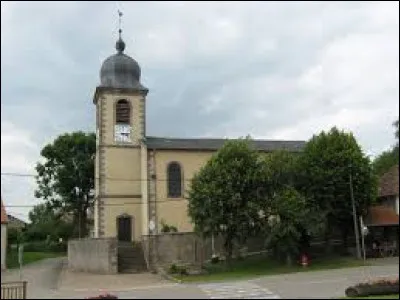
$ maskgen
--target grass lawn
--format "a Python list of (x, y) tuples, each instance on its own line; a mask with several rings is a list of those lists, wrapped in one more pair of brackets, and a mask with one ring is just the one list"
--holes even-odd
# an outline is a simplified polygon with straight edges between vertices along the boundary
[(316, 259), (312, 261), (308, 267), (304, 268), (298, 265), (289, 266), (283, 265), (276, 261), (263, 255), (259, 256), (249, 257), (245, 259), (232, 262), (232, 267), (228, 270), (224, 265), (224, 263), (212, 264), (207, 264), (205, 267), (209, 274), (195, 275), (172, 275), (177, 279), (181, 280), (184, 282), (209, 281), (213, 281), (235, 279), (240, 279), (252, 277), (256, 277), (262, 275), (271, 275), (284, 274), (298, 272), (302, 272), (350, 267), (358, 267), (364, 265), (363, 261), (347, 257), (334, 257), (322, 259)]
[(399, 294), (395, 295), (385, 295), (375, 296), (359, 297), (345, 297), (342, 299), (399, 299)]
[[(56, 257), (65, 256), (66, 254), (61, 252), (57, 253), (49, 252), (24, 252), (23, 255), (23, 265), (25, 265), (31, 263), (48, 258), (52, 258)], [(19, 267), (18, 258), (18, 251), (14, 249), (7, 251), (7, 268), (10, 269), (17, 268)]]

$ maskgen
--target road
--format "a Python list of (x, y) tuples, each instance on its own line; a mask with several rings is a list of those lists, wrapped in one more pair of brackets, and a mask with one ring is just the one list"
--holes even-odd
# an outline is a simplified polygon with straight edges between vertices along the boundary
[(319, 271), (313, 272), (291, 274), (275, 276), (262, 277), (250, 281), (258, 285), (267, 287), (276, 293), (282, 298), (328, 298), (341, 297), (345, 296), (344, 292), (347, 287), (351, 285), (366, 281), (372, 278), (385, 277), (393, 277), (399, 275), (399, 265), (398, 261), (389, 265), (374, 266), (359, 268), (351, 268)]
[[(46, 298), (52, 291), (57, 290), (58, 281), (59, 277), (65, 258), (50, 258), (52, 259), (47, 259), (34, 263), (28, 265), (23, 268), (22, 279), (28, 281), (27, 297), (33, 299)], [(1, 282), (20, 281), (20, 273), (18, 269), (16, 270), (15, 269), (11, 270), (1, 271)]]
[[(108, 286), (104, 291), (115, 294), (121, 299), (185, 299), (191, 298), (204, 299), (242, 298), (251, 299), (300, 298), (331, 298), (344, 296), (344, 290), (350, 285), (373, 278), (399, 275), (399, 262), (397, 258), (386, 263), (368, 267), (340, 269), (270, 276), (264, 276), (248, 280), (244, 280), (213, 283), (196, 283), (184, 284), (172, 283), (161, 279), (155, 275), (148, 275), (158, 279), (146, 285), (144, 281), (138, 285), (127, 284), (130, 279), (113, 288), (105, 282), (101, 283), (97, 278), (105, 278), (104, 281), (110, 282), (111, 277), (98, 277), (92, 281), (79, 277), (79, 282), (86, 282), (75, 289), (72, 285), (64, 285), (56, 280), (59, 276), (62, 263), (61, 259), (51, 259), (27, 268), (24, 273), (24, 277), (29, 281), (28, 298), (37, 298), (41, 297), (62, 299), (73, 298), (77, 299), (100, 294), (99, 286)], [(128, 278), (123, 276), (115, 278)], [(83, 273), (78, 276), (85, 276)], [(95, 281), (99, 284), (94, 285)]]

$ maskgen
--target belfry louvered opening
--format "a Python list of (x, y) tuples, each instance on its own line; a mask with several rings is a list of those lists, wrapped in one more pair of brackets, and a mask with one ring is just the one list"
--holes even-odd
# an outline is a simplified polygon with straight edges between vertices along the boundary
[(130, 120), (131, 108), (130, 104), (127, 100), (123, 99), (122, 99), (118, 101), (116, 105), (116, 124), (130, 124)]

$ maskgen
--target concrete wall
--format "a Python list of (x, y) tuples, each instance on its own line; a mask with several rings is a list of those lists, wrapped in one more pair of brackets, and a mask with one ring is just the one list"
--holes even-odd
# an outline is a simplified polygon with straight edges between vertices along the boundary
[[(168, 267), (173, 263), (180, 263), (192, 265), (199, 265), (211, 259), (213, 253), (212, 244), (212, 239), (208, 238), (204, 239), (192, 232), (182, 233), (168, 233), (143, 237), (143, 248), (146, 256), (152, 265), (156, 262), (159, 266)], [(253, 237), (248, 239), (245, 246), (247, 252), (241, 254), (251, 254), (266, 250), (264, 247), (265, 237)], [(223, 244), (223, 240), (220, 236), (214, 237), (214, 244), (215, 254), (219, 255), (223, 255), (224, 251)], [(235, 256), (239, 254), (239, 247), (236, 248), (233, 254)]]
[(203, 262), (201, 240), (193, 234), (175, 233), (176, 234), (171, 234), (157, 235), (156, 240), (157, 262), (162, 266), (170, 264), (174, 262), (181, 262), (191, 264), (195, 264)]
[(1, 224), (1, 270), (7, 269), (6, 268), (6, 260), (7, 242), (7, 224)]
[(116, 238), (98, 238), (96, 239), (88, 239), (72, 240), (68, 242), (68, 266), (70, 270), (75, 271), (103, 274), (114, 274), (118, 273), (117, 252), (118, 250)]
[[(191, 231), (187, 233), (169, 233), (147, 236), (143, 236), (143, 248), (146, 260), (149, 264), (150, 269), (157, 269), (157, 267), (169, 268), (174, 263), (184, 264), (194, 266), (198, 266), (210, 260), (213, 253), (212, 243), (214, 246), (214, 253), (221, 257), (224, 257), (224, 249), (223, 245), (224, 241), (221, 236), (214, 237), (214, 244), (210, 238), (203, 239)], [(242, 247), (235, 245), (233, 256), (236, 257), (239, 255), (244, 256), (250, 256), (268, 251), (265, 246), (265, 236), (250, 237)], [(314, 258), (324, 256), (326, 251), (324, 242), (315, 240), (311, 242), (310, 254)], [(334, 253), (340, 253), (343, 249), (342, 241), (338, 240), (330, 240)], [(349, 254), (351, 251), (352, 244), (350, 240), (348, 244)]]

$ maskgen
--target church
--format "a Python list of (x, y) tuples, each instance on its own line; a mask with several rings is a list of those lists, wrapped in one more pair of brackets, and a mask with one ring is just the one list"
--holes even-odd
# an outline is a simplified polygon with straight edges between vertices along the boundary
[[(149, 90), (140, 83), (141, 71), (139, 64), (132, 58), (124, 53), (126, 45), (122, 39), (120, 30), (119, 38), (116, 43), (116, 53), (107, 58), (102, 64), (100, 72), (100, 85), (96, 88), (93, 99), (96, 109), (96, 146), (95, 171), (94, 238), (115, 237), (120, 241), (140, 241), (143, 235), (157, 234), (161, 232), (161, 224), (164, 223), (177, 228), (179, 232), (189, 232), (194, 229), (187, 214), (188, 201), (185, 196), (194, 175), (224, 143), (226, 139), (153, 137), (146, 134), (146, 97)], [(266, 153), (282, 149), (293, 152), (302, 151), (305, 141), (252, 140), (253, 145), (258, 151)]]

